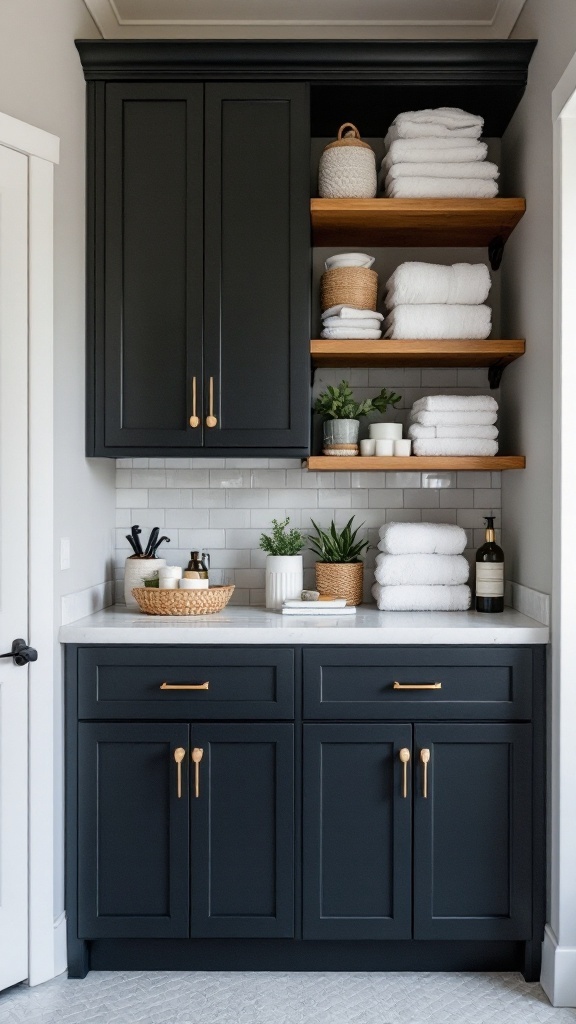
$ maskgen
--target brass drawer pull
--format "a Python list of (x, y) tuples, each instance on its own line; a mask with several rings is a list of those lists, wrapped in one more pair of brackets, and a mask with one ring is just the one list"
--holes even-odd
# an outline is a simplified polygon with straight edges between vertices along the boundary
[(195, 798), (199, 798), (200, 794), (200, 763), (203, 757), (203, 748), (198, 748), (194, 747), (191, 753), (191, 758), (195, 766)]
[(442, 688), (442, 682), (437, 682), (428, 684), (406, 683), (401, 683), (394, 680), (393, 687), (394, 690), (438, 690)]
[(174, 690), (178, 691), (183, 690), (208, 690), (210, 685), (208, 681), (200, 684), (170, 684), (166, 682), (162, 683), (160, 687), (161, 690)]
[(403, 798), (407, 798), (408, 792), (408, 764), (410, 761), (410, 750), (407, 748), (402, 748), (399, 752), (399, 758), (402, 763), (403, 767), (402, 792)]
[(186, 752), (184, 748), (179, 747), (174, 750), (173, 756), (177, 766), (177, 794), (179, 800), (182, 795), (182, 763)]
[(197, 414), (197, 392), (196, 377), (192, 377), (192, 414), (189, 420), (189, 424), (191, 428), (196, 428), (200, 425), (200, 420)]
[(427, 748), (423, 748), (420, 752), (420, 760), (423, 766), (423, 773), (422, 792), (423, 798), (427, 799), (428, 795), (428, 764), (430, 760), (430, 750)]
[(214, 377), (209, 377), (209, 413), (205, 420), (207, 428), (213, 428), (217, 426), (217, 419), (214, 413)]

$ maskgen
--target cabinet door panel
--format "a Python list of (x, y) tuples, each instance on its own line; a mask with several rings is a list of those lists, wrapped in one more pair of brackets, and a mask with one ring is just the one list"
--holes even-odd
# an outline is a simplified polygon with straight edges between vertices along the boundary
[(188, 933), (189, 907), (188, 844), (188, 759), (182, 762), (182, 797), (177, 793), (177, 769), (173, 754), (177, 747), (188, 749), (188, 726), (181, 724), (98, 724), (81, 723), (79, 727), (78, 868), (79, 932), (80, 938), (145, 937), (186, 937)]
[(206, 163), (205, 380), (214, 376), (217, 427), (205, 430), (205, 446), (212, 448), (233, 447), (296, 448), (305, 453), (309, 445), (309, 304), (310, 270), (308, 97), (306, 84), (259, 84), (231, 83), (206, 85)]
[[(525, 724), (435, 725), (415, 727), (414, 862), (414, 939), (521, 939), (531, 937), (531, 725)], [(419, 761), (420, 749), (430, 749), (427, 799), (423, 794), (423, 767)]]
[(106, 446), (189, 447), (202, 445), (202, 428), (191, 429), (188, 422), (191, 411), (191, 378), (197, 378), (199, 404), (202, 400), (203, 152), (203, 86), (196, 84), (108, 84), (106, 91), (105, 250), (105, 414), (102, 426)]
[(194, 725), (191, 729), (191, 746), (203, 748), (203, 756), (199, 766), (199, 794), (196, 798), (194, 782), (191, 789), (191, 819), (192, 937), (292, 937), (294, 933), (294, 781), (293, 726), (286, 724), (220, 724)]
[(411, 782), (408, 768), (407, 796), (403, 796), (400, 748), (411, 748), (411, 725), (310, 724), (304, 726), (304, 875), (304, 938), (349, 938), (368, 939), (409, 938), (411, 933)]

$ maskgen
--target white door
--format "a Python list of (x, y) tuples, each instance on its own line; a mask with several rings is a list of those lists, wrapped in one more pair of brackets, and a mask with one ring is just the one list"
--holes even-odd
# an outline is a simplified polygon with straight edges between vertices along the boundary
[[(15, 638), (28, 638), (28, 159), (23, 154), (0, 146), (0, 654), (10, 651)], [(0, 660), (0, 990), (28, 977), (28, 667), (16, 667), (10, 657)]]

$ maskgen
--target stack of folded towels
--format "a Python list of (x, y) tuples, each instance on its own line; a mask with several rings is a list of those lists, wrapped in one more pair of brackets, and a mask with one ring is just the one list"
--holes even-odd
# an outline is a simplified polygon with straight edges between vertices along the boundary
[(491, 309), (485, 303), (491, 287), (490, 274), (487, 265), (462, 263), (451, 265), (438, 265), (421, 262), (405, 262), (398, 266), (386, 283), (385, 305), (388, 311), (384, 324), (385, 337), (397, 339), (486, 339), (491, 331)]
[(470, 396), (448, 395), (435, 395), (420, 399), (412, 406), (408, 435), (413, 443), (413, 454), (417, 456), (495, 456), (498, 451), (498, 430), (496, 426), (498, 405), (494, 397), (483, 395)]
[(492, 198), (498, 194), (497, 179), (499, 175), (497, 165), (486, 160), (487, 144), (479, 141), (483, 125), (483, 118), (466, 112), (458, 108), (440, 107), (441, 108), (404, 112), (396, 117), (384, 141), (386, 149), (382, 165), (385, 175), (384, 188), (386, 197), (393, 198), (435, 197)]
[(380, 611), (451, 611), (468, 610), (471, 600), (471, 590), (466, 584), (469, 574), (469, 565), (462, 553), (466, 545), (466, 533), (462, 528), (449, 524), (419, 523), (392, 523), (383, 526), (380, 530), (379, 554), (376, 559), (375, 578), (372, 593)]
[(323, 329), (321, 333), (321, 338), (332, 339), (365, 339), (376, 340), (382, 337), (382, 322), (384, 318), (380, 312), (364, 309), (358, 309), (348, 306), (339, 304), (329, 308), (322, 313), (322, 319)]

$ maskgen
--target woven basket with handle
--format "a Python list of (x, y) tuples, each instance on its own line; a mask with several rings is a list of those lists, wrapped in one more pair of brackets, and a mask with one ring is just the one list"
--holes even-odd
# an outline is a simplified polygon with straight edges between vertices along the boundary
[(319, 195), (323, 198), (371, 198), (376, 195), (377, 179), (374, 151), (368, 144), (362, 141), (358, 129), (352, 123), (345, 123), (340, 127), (337, 140), (326, 146), (320, 160), (319, 171)]
[(329, 563), (315, 562), (316, 588), (320, 593), (346, 599), (347, 605), (361, 605), (363, 597), (363, 574), (364, 566), (363, 562), (347, 563)]
[(378, 275), (375, 271), (362, 267), (336, 267), (324, 272), (321, 279), (321, 308), (322, 312), (340, 303), (357, 309), (377, 310)]

